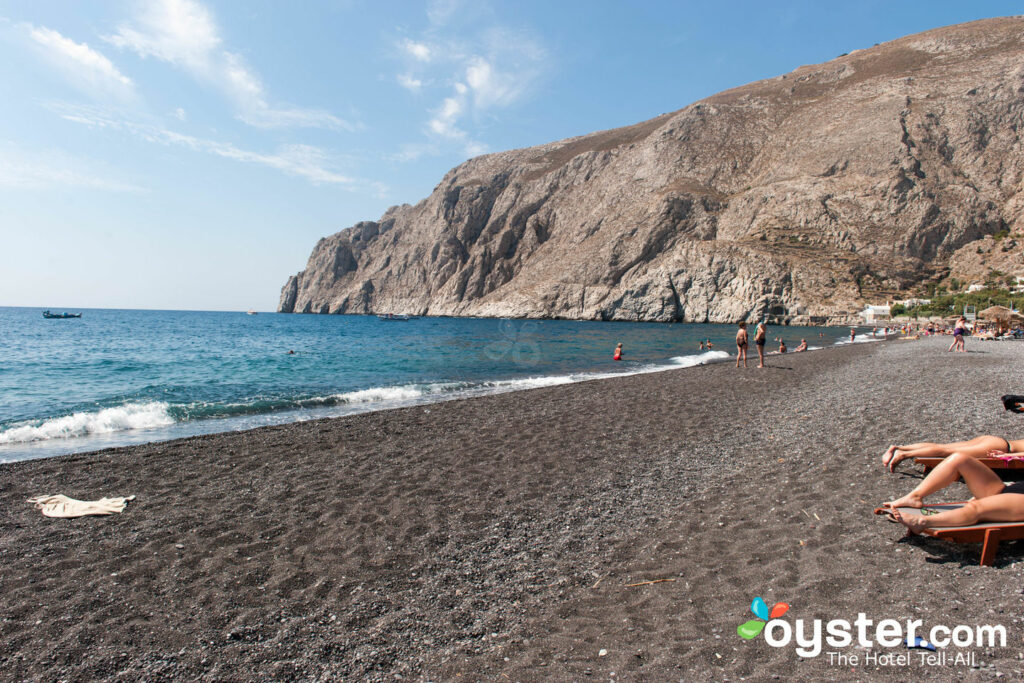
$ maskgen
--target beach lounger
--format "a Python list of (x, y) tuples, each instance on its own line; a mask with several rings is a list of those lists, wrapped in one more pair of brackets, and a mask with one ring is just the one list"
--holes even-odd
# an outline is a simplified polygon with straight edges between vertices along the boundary
[[(1024, 469), (1024, 459), (1017, 457), (1011, 458), (989, 457), (978, 458), (979, 462), (986, 465), (991, 469), (996, 470), (1011, 470)], [(929, 472), (945, 459), (941, 457), (916, 457), (913, 462), (924, 467), (925, 473)]]
[[(1024, 539), (1024, 522), (983, 522), (974, 525), (958, 527), (943, 527), (923, 530), (922, 534), (956, 543), (983, 543), (980, 561), (980, 566), (991, 566), (994, 560), (999, 542), (1005, 540)], [(907, 507), (898, 508), (902, 516), (910, 516), (923, 514), (927, 515), (929, 510), (937, 512), (955, 509), (964, 506), (963, 501), (948, 504), (928, 505), (920, 510)], [(888, 514), (891, 508), (882, 507), (875, 509), (875, 514)]]

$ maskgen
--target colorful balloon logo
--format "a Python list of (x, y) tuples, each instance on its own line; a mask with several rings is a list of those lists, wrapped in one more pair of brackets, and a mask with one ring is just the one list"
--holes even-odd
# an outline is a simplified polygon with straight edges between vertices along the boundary
[(746, 622), (737, 627), (738, 634), (743, 638), (748, 640), (757, 637), (765, 627), (767, 621), (780, 617), (788, 611), (789, 605), (783, 602), (778, 602), (769, 610), (767, 605), (761, 597), (756, 597), (751, 604), (751, 610), (758, 619), (753, 619)]

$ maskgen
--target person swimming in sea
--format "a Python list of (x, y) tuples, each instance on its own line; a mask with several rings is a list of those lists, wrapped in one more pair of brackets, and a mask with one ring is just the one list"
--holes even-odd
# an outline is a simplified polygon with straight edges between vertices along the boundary
[(615, 361), (621, 361), (622, 359), (623, 345), (620, 341), (617, 345), (614, 352), (613, 359)]

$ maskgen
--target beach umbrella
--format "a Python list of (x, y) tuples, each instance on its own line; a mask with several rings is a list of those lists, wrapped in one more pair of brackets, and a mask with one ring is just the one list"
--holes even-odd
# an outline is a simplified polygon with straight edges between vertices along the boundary
[(1005, 321), (1010, 319), (1013, 313), (1009, 308), (1002, 306), (991, 306), (978, 313), (978, 316), (985, 319), (998, 321), (1001, 320)]

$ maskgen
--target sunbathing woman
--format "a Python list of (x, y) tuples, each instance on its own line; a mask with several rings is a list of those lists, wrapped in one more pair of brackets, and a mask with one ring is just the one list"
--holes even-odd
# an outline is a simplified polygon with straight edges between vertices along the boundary
[(946, 457), (959, 453), (975, 458), (1012, 453), (1016, 454), (1024, 452), (1024, 440), (1009, 441), (1001, 437), (993, 436), (980, 436), (968, 441), (942, 444), (938, 443), (923, 442), (906, 445), (893, 445), (889, 447), (883, 456), (883, 466), (892, 471), (898, 463), (907, 458), (926, 457)]
[[(890, 514), (893, 519), (903, 524), (913, 533), (919, 533), (927, 528), (963, 526), (984, 522), (1024, 521), (1024, 481), (1007, 485), (988, 467), (966, 453), (957, 453), (948, 457), (927, 475), (923, 481), (907, 496), (884, 505), (892, 509)], [(973, 498), (961, 507), (927, 516), (902, 516), (897, 508), (901, 507), (922, 508), (926, 497), (954, 483), (962, 477)]]

